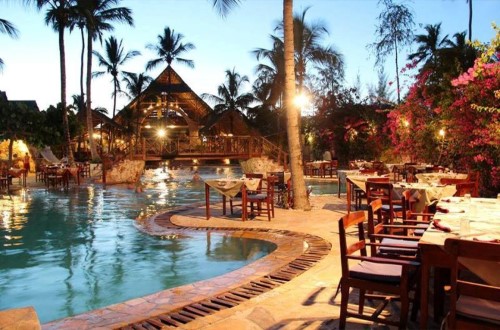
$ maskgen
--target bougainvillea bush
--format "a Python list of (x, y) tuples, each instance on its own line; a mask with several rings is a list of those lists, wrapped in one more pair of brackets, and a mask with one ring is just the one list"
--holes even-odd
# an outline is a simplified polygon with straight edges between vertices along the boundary
[[(420, 72), (405, 101), (389, 114), (388, 129), (396, 152), (408, 154), (418, 159), (453, 167), (479, 172), (481, 179), (481, 195), (490, 196), (500, 192), (500, 64), (499, 60), (500, 40), (500, 30), (494, 25), (496, 35), (489, 45), (474, 44), (481, 53), (472, 67), (460, 75), (446, 82), (440, 82), (439, 86), (428, 83), (432, 72)], [(437, 134), (442, 128), (445, 136)]]

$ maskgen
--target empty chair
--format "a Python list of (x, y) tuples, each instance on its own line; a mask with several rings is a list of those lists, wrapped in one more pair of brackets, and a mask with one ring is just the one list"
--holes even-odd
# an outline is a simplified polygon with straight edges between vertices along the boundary
[(265, 211), (269, 222), (271, 219), (271, 217), (274, 218), (274, 187), (277, 177), (273, 176), (268, 176), (266, 179), (266, 190), (256, 193), (252, 193), (251, 191), (247, 191), (246, 201), (247, 205), (245, 207), (250, 208), (250, 214), (254, 214), (254, 211), (257, 211), (257, 215), (261, 215)]
[(338, 174), (338, 160), (331, 160), (329, 164), (326, 164), (324, 168), (325, 172), (324, 174), (326, 177), (327, 173), (330, 177), (333, 177), (333, 175), (337, 176)]
[(477, 190), (477, 186), (475, 182), (462, 182), (456, 184), (456, 192), (454, 196), (463, 196), (466, 194), (470, 194), (472, 198), (473, 197), (479, 197), (478, 191)]
[(454, 238), (450, 238), (445, 241), (444, 249), (452, 257), (452, 261), (450, 285), (450, 310), (445, 323), (448, 329), (500, 329), (500, 282), (496, 276), (496, 283), (488, 283), (484, 281), (472, 280), (472, 276), (468, 277), (460, 276), (461, 269), (466, 268), (467, 262), (483, 262), (490, 263), (490, 267), (497, 267), (500, 260), (500, 244), (458, 239)]
[[(352, 317), (390, 325), (397, 326), (401, 329), (405, 329), (407, 321), (410, 303), (410, 292), (414, 286), (418, 272), (419, 263), (412, 261), (368, 256), (363, 226), (366, 219), (364, 211), (356, 211), (344, 216), (338, 221), (341, 264), (342, 268), (342, 276), (340, 281), (341, 291), (341, 306), (339, 328), (346, 329), (346, 318)], [(399, 322), (379, 316), (390, 301), (399, 299), (401, 303)], [(359, 289), (358, 313), (348, 310), (348, 304), (351, 288)], [(381, 305), (377, 307), (372, 315), (364, 313), (364, 299), (382, 300)], [(346, 232), (350, 232), (357, 231), (357, 239), (348, 244)], [(350, 261), (358, 261), (355, 265), (350, 264)], [(376, 296), (366, 292), (377, 292)]]
[[(254, 191), (247, 191), (247, 194), (257, 194), (262, 192), (262, 182), (263, 174), (259, 173), (246, 173), (245, 176), (247, 178), (260, 179), (260, 181), (256, 190)], [(237, 206), (241, 206), (242, 210), (243, 209), (242, 200), (242, 194), (240, 190), (234, 197), (229, 200), (230, 205), (230, 209), (231, 215), (234, 214), (234, 207)], [(236, 201), (240, 202), (240, 204), (235, 204)]]
[(367, 204), (371, 203), (374, 199), (381, 199), (383, 204), (382, 207), (382, 211), (387, 219), (389, 219), (389, 224), (393, 224), (395, 217), (403, 211), (402, 203), (402, 199), (395, 199), (393, 192), (393, 184), (389, 182), (377, 182), (370, 179), (366, 181), (366, 192)]
[[(368, 234), (371, 244), (371, 256), (379, 255), (397, 257), (411, 258), (416, 259), (418, 248), (418, 244), (419, 238), (414, 236), (408, 236), (408, 230), (417, 228), (415, 226), (401, 225), (390, 225), (384, 222), (384, 218), (382, 215), (382, 199), (377, 199), (368, 204), (368, 222), (367, 224)], [(396, 231), (401, 233), (404, 235), (396, 235), (388, 234)], [(379, 241), (382, 245), (380, 246), (376, 245)]]

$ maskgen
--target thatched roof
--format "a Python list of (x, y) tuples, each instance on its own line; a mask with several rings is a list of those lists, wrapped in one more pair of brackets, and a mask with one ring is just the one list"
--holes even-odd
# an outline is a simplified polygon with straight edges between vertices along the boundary
[[(161, 72), (159, 76), (144, 90), (140, 97), (140, 103), (141, 109), (149, 109), (148, 116), (155, 116), (151, 112), (156, 111), (157, 103), (164, 98), (168, 97), (168, 102), (170, 106), (175, 106), (183, 111), (191, 119), (198, 122), (204, 117), (213, 111), (210, 106), (193, 91), (174, 70), (171, 66), (167, 66), (165, 70)], [(139, 97), (137, 97), (126, 106), (135, 110), (139, 104)], [(116, 116), (120, 116), (119, 112)]]

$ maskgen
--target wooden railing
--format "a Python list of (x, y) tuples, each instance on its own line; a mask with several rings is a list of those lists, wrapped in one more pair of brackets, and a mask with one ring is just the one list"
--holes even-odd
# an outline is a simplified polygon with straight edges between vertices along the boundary
[(146, 160), (150, 159), (189, 158), (226, 158), (247, 159), (251, 157), (258, 157), (265, 156), (286, 167), (288, 163), (288, 154), (268, 140), (262, 137), (250, 136), (210, 136), (208, 137), (197, 137), (169, 138), (161, 140), (156, 138), (143, 139), (141, 144), (135, 147), (131, 145), (127, 147), (128, 154), (135, 159), (142, 159)]

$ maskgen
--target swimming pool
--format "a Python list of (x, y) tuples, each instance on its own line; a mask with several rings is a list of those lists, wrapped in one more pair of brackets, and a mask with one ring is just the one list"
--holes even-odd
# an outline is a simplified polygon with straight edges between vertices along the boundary
[[(134, 219), (141, 218), (182, 205), (204, 201), (204, 183), (191, 181), (194, 168), (181, 168), (174, 170), (155, 169), (147, 171), (142, 179), (146, 190), (138, 195), (125, 186), (113, 186), (104, 188), (100, 185), (71, 188), (68, 192), (60, 191), (33, 190), (0, 200), (2, 220), (0, 227), (0, 309), (34, 305), (42, 323), (162, 290), (213, 277), (241, 267), (273, 251), (275, 244), (249, 239), (245, 241), (222, 234), (211, 233), (208, 240), (206, 231), (189, 234), (189, 239), (166, 237), (160, 238), (142, 234), (134, 226)], [(198, 167), (202, 179), (230, 176), (241, 177), (241, 170), (236, 167)], [(315, 190), (316, 182), (308, 182), (315, 193), (326, 190)], [(214, 202), (221, 197), (213, 194)]]
[(145, 193), (137, 194), (125, 187), (110, 187), (104, 188), (100, 185), (73, 188), (68, 191), (58, 191), (34, 190), (11, 196), (5, 196), (0, 201), (2, 220), (0, 227), (0, 309), (34, 305), (40, 319), (43, 323), (152, 293), (165, 289), (217, 276), (241, 267), (272, 252), (276, 246), (272, 243), (259, 240), (236, 238), (224, 233), (193, 232), (187, 237), (153, 237), (139, 232), (134, 226), (134, 219), (157, 211), (203, 200), (204, 190), (193, 189), (193, 183), (179, 177), (181, 172), (176, 171), (177, 178), (161, 179), (162, 175), (146, 178), (145, 185), (150, 186)]

